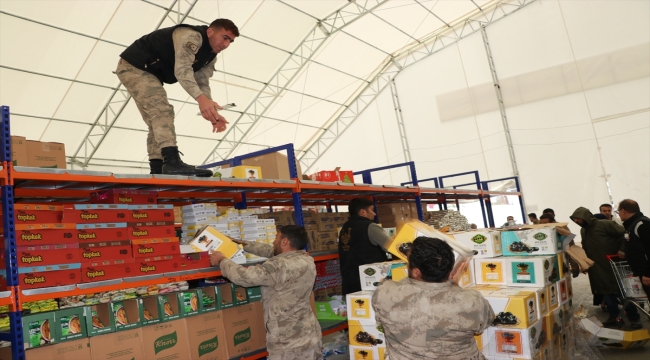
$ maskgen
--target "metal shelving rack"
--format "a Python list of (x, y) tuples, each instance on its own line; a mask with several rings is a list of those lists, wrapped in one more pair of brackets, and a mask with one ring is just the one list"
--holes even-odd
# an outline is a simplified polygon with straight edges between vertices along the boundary
[[(199, 279), (221, 275), (219, 268), (210, 268), (85, 284), (29, 290), (21, 290), (17, 275), (15, 233), (13, 212), (15, 199), (21, 202), (81, 203), (89, 202), (90, 193), (99, 190), (121, 188), (157, 191), (159, 203), (173, 203), (179, 205), (200, 202), (216, 202), (238, 208), (270, 206), (293, 206), (296, 213), (296, 223), (303, 226), (302, 205), (325, 206), (331, 211), (332, 206), (347, 205), (350, 200), (356, 197), (366, 197), (377, 203), (413, 201), (418, 205), (418, 217), (423, 220), (421, 201), (431, 201), (446, 205), (448, 200), (469, 199), (479, 199), (482, 203), (494, 195), (517, 195), (521, 198), (521, 193), (487, 191), (489, 181), (483, 181), (476, 190), (445, 189), (437, 187), (440, 178), (424, 179), (419, 182), (434, 180), (435, 188), (419, 187), (414, 162), (360, 171), (354, 173), (362, 176), (364, 183), (322, 182), (298, 179), (293, 144), (284, 145), (236, 157), (232, 159), (203, 166), (212, 167), (227, 164), (234, 166), (241, 165), (243, 159), (286, 150), (291, 180), (196, 178), (162, 175), (124, 175), (93, 171), (14, 167), (11, 158), (11, 148), (9, 107), (3, 105), (1, 109), (0, 137), (3, 145), (0, 174), (4, 236), (5, 261), (8, 291), (0, 292), (0, 305), (9, 305), (10, 332), (0, 332), (0, 340), (10, 341), (12, 345), (12, 359), (25, 360), (22, 333), (22, 304), (26, 302), (163, 283)], [(373, 185), (371, 173), (406, 166), (410, 171), (413, 186)], [(328, 334), (347, 328), (346, 322), (323, 325), (323, 333)], [(339, 258), (336, 252), (312, 254), (316, 262)], [(268, 354), (263, 350), (237, 358), (244, 359), (260, 359)], [(486, 204), (487, 217), (493, 225), (490, 203)]]

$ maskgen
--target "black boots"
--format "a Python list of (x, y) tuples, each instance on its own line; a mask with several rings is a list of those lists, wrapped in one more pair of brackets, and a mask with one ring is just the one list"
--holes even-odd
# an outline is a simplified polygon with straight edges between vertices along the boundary
[(171, 175), (196, 176), (199, 177), (209, 177), (213, 175), (212, 171), (203, 169), (199, 169), (194, 166), (186, 164), (180, 159), (178, 147), (174, 146), (175, 147), (167, 147), (160, 149), (164, 159), (162, 166), (162, 174)]
[(151, 159), (150, 161), (149, 159), (150, 167), (150, 174), (162, 174), (163, 160), (161, 159)]

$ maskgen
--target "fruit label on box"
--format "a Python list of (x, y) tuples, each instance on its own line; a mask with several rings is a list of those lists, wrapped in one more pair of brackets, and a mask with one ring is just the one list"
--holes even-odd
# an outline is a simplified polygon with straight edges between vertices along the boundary
[(359, 298), (351, 297), (352, 302), (353, 316), (358, 318), (367, 319), (371, 319), (370, 303), (369, 299), (365, 298)]
[(505, 283), (504, 274), (503, 262), (496, 259), (476, 259), (474, 264), (478, 267), (476, 270), (480, 275), (481, 282), (485, 284), (489, 284), (493, 283), (497, 284), (501, 283)]
[(511, 264), (512, 268), (512, 272), (514, 275), (514, 281), (518, 283), (536, 283), (534, 270), (535, 266), (533, 262), (520, 262), (516, 263), (514, 262)]
[(497, 345), (497, 353), (500, 354), (512, 355), (516, 355), (523, 356), (523, 348), (521, 335), (520, 331), (495, 330), (495, 334)]

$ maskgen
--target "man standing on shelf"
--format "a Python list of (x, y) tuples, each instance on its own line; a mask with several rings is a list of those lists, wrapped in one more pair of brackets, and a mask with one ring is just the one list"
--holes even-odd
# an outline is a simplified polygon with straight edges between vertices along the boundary
[(624, 226), (626, 231), (624, 245), (625, 258), (628, 262), (635, 276), (639, 276), (644, 291), (650, 298), (650, 218), (646, 217), (641, 211), (637, 202), (630, 199), (625, 199), (619, 204), (617, 213), (624, 222)]
[(214, 133), (225, 131), (228, 121), (216, 111), (223, 109), (212, 100), (209, 80), (213, 73), (217, 54), (226, 49), (239, 35), (239, 30), (233, 22), (227, 19), (217, 19), (208, 26), (196, 26), (181, 24), (171, 27), (157, 30), (138, 39), (122, 53), (115, 73), (134, 100), (148, 128), (147, 147), (151, 174), (162, 174), (209, 177), (213, 172), (185, 164), (180, 158), (176, 138), (173, 106), (168, 102), (163, 83), (172, 84), (179, 82), (185, 91), (197, 101), (202, 117), (212, 123)]
[(391, 239), (382, 227), (374, 222), (375, 215), (373, 202), (364, 198), (355, 198), (348, 204), (349, 218), (340, 231), (338, 248), (342, 282), (342, 293), (344, 297), (350, 293), (361, 291), (361, 282), (359, 272), (359, 266), (374, 263), (387, 261), (386, 250), (390, 244)]
[(247, 267), (239, 265), (228, 259), (220, 251), (210, 254), (211, 265), (221, 267), (222, 275), (235, 284), (246, 287), (261, 286), (268, 356), (268, 360), (322, 360), (322, 335), (320, 326), (310, 305), (310, 299), (316, 276), (314, 260), (303, 250), (308, 242), (308, 234), (302, 226), (290, 225), (278, 230), (274, 245), (238, 240), (233, 241), (243, 245), (246, 252), (270, 259), (260, 265)]
[(462, 289), (449, 278), (455, 262), (455, 257), (449, 244), (437, 238), (419, 237), (414, 240), (408, 257), (409, 277), (398, 282), (386, 281), (375, 291), (371, 302), (376, 314), (376, 322), (383, 326), (385, 334), (387, 351), (391, 359), (446, 359), (451, 360), (484, 359), (473, 336), (480, 334), (490, 326), (495, 317), (494, 313), (490, 305), (477, 290)]

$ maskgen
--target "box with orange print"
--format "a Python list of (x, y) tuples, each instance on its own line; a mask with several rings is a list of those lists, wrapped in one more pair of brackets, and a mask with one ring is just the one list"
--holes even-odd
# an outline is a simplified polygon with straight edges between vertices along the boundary
[(469, 261), (474, 261), (474, 280), (476, 284), (491, 285), (507, 285), (505, 264), (506, 266), (506, 259), (502, 257), (489, 259), (477, 258)]

